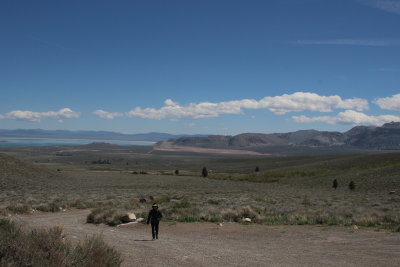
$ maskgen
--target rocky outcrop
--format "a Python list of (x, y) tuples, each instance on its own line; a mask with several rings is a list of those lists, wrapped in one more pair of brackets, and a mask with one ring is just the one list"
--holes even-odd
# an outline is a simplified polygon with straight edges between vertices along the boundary
[(393, 149), (396, 150), (400, 149), (400, 123), (395, 123), (393, 122), (385, 124), (381, 127), (372, 127), (358, 126), (345, 133), (346, 137), (346, 145), (359, 148), (363, 148), (389, 150)]

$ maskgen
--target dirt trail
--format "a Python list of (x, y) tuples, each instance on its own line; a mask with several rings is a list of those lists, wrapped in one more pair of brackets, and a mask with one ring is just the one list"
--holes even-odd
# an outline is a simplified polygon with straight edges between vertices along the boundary
[(123, 266), (272, 266), (400, 266), (400, 234), (370, 229), (364, 229), (353, 231), (349, 228), (339, 227), (295, 226), (278, 226), (242, 225), (234, 223), (225, 223), (222, 227), (211, 223), (191, 223), (187, 224), (162, 222), (160, 226), (160, 239), (152, 242), (149, 226), (141, 224), (133, 224), (120, 227), (110, 227), (103, 225), (98, 226), (84, 223), (89, 210), (77, 210), (60, 213), (43, 213), (25, 216), (20, 215), (11, 217), (15, 221), (33, 227), (47, 227), (61, 225), (70, 240), (82, 240), (87, 236), (102, 234), (105, 241), (121, 252), (124, 258)]

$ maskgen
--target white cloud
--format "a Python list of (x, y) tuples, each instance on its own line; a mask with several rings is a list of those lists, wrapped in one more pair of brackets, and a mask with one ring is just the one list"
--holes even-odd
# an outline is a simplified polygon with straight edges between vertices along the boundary
[(337, 45), (358, 46), (370, 46), (379, 47), (396, 46), (400, 46), (400, 40), (396, 39), (328, 39), (326, 40), (299, 40), (292, 42), (292, 44), (303, 45)]
[(347, 99), (343, 100), (341, 97), (336, 95), (332, 96), (321, 96), (317, 94), (313, 93), (302, 92), (298, 92), (290, 95), (285, 94), (281, 96), (270, 97), (266, 97), (260, 100), (261, 107), (269, 110), (274, 113), (281, 115), (290, 112), (313, 111), (326, 112), (330, 112), (336, 109), (355, 109), (360, 111), (368, 109), (368, 101), (364, 99), (356, 98)]
[(235, 101), (215, 103), (209, 102), (195, 103), (191, 103), (186, 106), (181, 106), (177, 104), (173, 105), (168, 105), (164, 106), (159, 109), (151, 108), (142, 108), (138, 107), (126, 113), (128, 117), (135, 117), (151, 119), (179, 118), (189, 118), (196, 119), (216, 117), (223, 114), (238, 114), (242, 113), (242, 108), (248, 106), (246, 100), (242, 100), (240, 101)]
[(2, 115), (0, 115), (0, 119), (6, 119), (21, 120), (35, 122), (39, 122), (44, 118), (56, 118), (61, 119), (76, 118), (80, 117), (80, 113), (72, 110), (69, 108), (64, 108), (57, 111), (40, 112), (36, 112), (23, 110), (15, 110)]
[(92, 113), (94, 114), (100, 117), (100, 118), (107, 119), (114, 119), (116, 117), (120, 117), (124, 115), (124, 114), (116, 112), (109, 112), (102, 110), (96, 110), (96, 111)]
[(394, 121), (400, 121), (400, 116), (388, 115), (372, 116), (359, 112), (351, 110), (347, 110), (339, 113), (337, 116), (324, 116), (308, 117), (303, 115), (299, 116), (293, 116), (292, 119), (297, 122), (307, 123), (316, 122), (323, 122), (331, 124), (339, 124), (362, 125), (382, 125), (382, 124)]
[(400, 1), (398, 0), (364, 0), (362, 2), (372, 7), (380, 9), (384, 11), (400, 15)]
[(168, 106), (174, 106), (178, 105), (178, 103), (173, 101), (174, 100), (168, 99), (167, 98), (164, 102), (165, 105)]
[(382, 98), (378, 98), (374, 100), (374, 103), (378, 105), (381, 109), (390, 110), (400, 111), (400, 94), (397, 94), (390, 97)]
[(253, 99), (246, 99), (215, 103), (211, 102), (191, 103), (185, 106), (179, 104), (170, 99), (165, 100), (163, 108), (145, 108), (137, 107), (130, 111), (125, 113), (113, 113), (101, 110), (97, 110), (94, 114), (100, 116), (98, 117), (111, 119), (118, 116), (134, 117), (152, 119), (174, 119), (185, 118), (196, 119), (217, 117), (224, 114), (242, 114), (244, 109), (266, 109), (276, 114), (281, 115), (291, 112), (311, 111), (330, 112), (336, 109), (355, 109), (360, 111), (368, 109), (368, 101), (360, 98), (343, 99), (339, 96), (321, 96), (314, 93), (302, 92), (298, 92), (293, 94), (286, 94), (279, 96), (268, 96), (258, 101)]

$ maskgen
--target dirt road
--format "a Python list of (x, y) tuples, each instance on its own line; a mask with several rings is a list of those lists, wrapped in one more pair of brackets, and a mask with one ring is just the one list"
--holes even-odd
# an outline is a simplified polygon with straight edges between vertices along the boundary
[(162, 222), (160, 228), (160, 239), (152, 242), (150, 229), (147, 225), (139, 224), (134, 224), (118, 227), (99, 226), (84, 223), (89, 210), (76, 210), (60, 213), (43, 213), (32, 215), (20, 215), (11, 217), (15, 221), (34, 227), (46, 227), (62, 225), (68, 238), (72, 240), (81, 240), (88, 236), (101, 234), (105, 241), (121, 252), (124, 258), (123, 266), (273, 266), (400, 266), (400, 234), (370, 229), (353, 230), (345, 227), (289, 226), (242, 225), (234, 223), (224, 223), (222, 227), (212, 223), (191, 223), (187, 224)]

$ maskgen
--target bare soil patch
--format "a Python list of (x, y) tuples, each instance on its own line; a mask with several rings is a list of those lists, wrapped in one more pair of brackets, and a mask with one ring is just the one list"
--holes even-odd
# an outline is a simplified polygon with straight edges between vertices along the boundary
[(158, 146), (153, 146), (153, 150), (159, 151), (180, 152), (198, 153), (211, 154), (215, 154), (236, 155), (261, 155), (265, 156), (271, 154), (264, 154), (259, 152), (253, 151), (244, 150), (224, 149), (218, 149), (204, 148), (196, 147), (184, 146), (164, 145), (165, 144)]
[(224, 223), (222, 227), (211, 223), (182, 223), (162, 222), (160, 229), (160, 239), (152, 242), (149, 226), (141, 224), (134, 224), (118, 227), (110, 227), (103, 225), (94, 225), (84, 223), (90, 210), (73, 210), (68, 212), (52, 213), (37, 213), (33, 215), (15, 215), (10, 218), (15, 221), (30, 227), (39, 227), (62, 226), (67, 237), (72, 240), (82, 240), (88, 236), (100, 234), (106, 242), (122, 253), (124, 260), (123, 266), (244, 266), (400, 266), (400, 234), (364, 228), (357, 230), (347, 227), (291, 226), (242, 225), (235, 223)]

